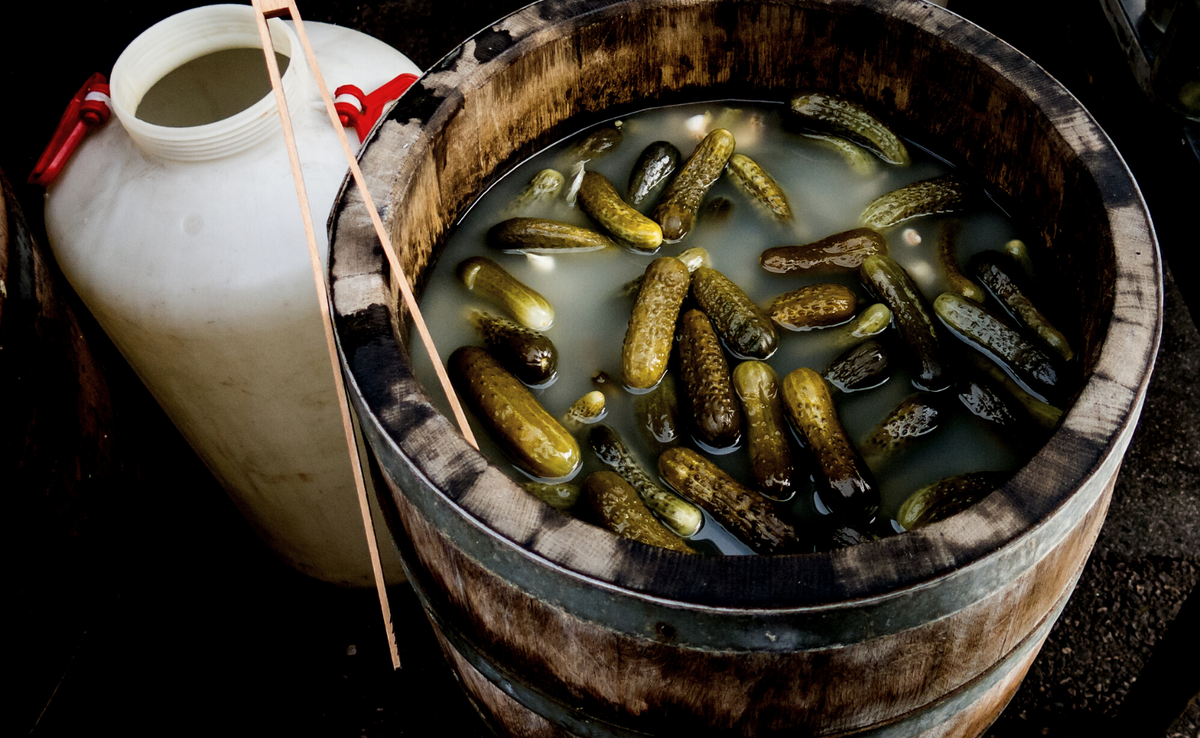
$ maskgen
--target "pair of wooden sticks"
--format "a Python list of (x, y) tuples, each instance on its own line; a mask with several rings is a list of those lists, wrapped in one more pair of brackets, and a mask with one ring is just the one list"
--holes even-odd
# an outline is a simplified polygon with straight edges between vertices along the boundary
[(403, 271), (341, 124), (294, 0), (251, 0), (280, 117), (304, 225), (324, 330), (364, 527), (393, 666), (400, 669), (400, 662), (377, 544), (348, 400), (336, 348), (330, 307), (316, 239), (316, 232), (302, 173), (293, 129), (267, 23), (268, 18), (287, 17), (293, 21), (297, 35), (317, 84), (332, 125), (337, 134), (353, 177), (357, 185), (414, 324), (431, 359), (463, 435), (472, 446), (478, 447)]

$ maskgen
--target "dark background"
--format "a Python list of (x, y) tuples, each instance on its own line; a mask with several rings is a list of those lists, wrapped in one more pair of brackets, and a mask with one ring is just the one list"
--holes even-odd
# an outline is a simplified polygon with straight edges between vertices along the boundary
[[(107, 369), (117, 415), (117, 451), (128, 460), (119, 476), (99, 482), (82, 514), (46, 521), (6, 520), (18, 617), (2, 731), (7, 734), (73, 735), (105, 729), (131, 735), (204, 732), (346, 736), (487, 734), (444, 664), (409, 587), (392, 587), (392, 605), (404, 669), (391, 670), (374, 591), (344, 591), (302, 577), (274, 561), (81, 307), (77, 306), (94, 349)], [(1179, 120), (1144, 100), (1098, 0), (952, 2), (949, 7), (1007, 40), (1051, 72), (1091, 110), (1125, 156), (1150, 206), (1170, 274), (1162, 350), (1143, 416), (1117, 487), (1108, 521), (1080, 585), (1013, 703), (990, 732), (994, 737), (1119, 735), (1200, 736), (1200, 704), (1174, 720), (1184, 703), (1168, 688), (1191, 684), (1178, 670), (1200, 671), (1195, 661), (1165, 666), (1164, 658), (1195, 653), (1200, 593), (1179, 611), (1200, 578), (1200, 401), (1193, 383), (1200, 374), (1200, 341), (1192, 317), (1200, 304), (1194, 262), (1198, 167), (1181, 138)], [(121, 50), (150, 24), (199, 2), (126, 3), (104, 0), (88, 3), (26, 3), (17, 22), (12, 8), (0, 32), (0, 73), (5, 93), (0, 125), (0, 168), (14, 185), (34, 235), (45, 242), (40, 220), (42, 190), (23, 183), (71, 96), (92, 72), (108, 73)], [(356, 28), (389, 43), (426, 69), (461, 41), (526, 2), (349, 2), (338, 0), (301, 0), (304, 18)], [(38, 495), (38, 490), (4, 489), (3, 495)], [(62, 537), (65, 545), (45, 546), (50, 534)]]

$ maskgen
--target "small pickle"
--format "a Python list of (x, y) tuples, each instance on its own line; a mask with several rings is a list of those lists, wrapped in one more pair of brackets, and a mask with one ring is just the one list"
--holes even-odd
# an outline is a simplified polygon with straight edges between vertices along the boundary
[(675, 257), (659, 257), (648, 265), (632, 311), (624, 341), (622, 356), (622, 379), (626, 386), (634, 390), (647, 390), (655, 386), (665, 373), (673, 344), (676, 319), (690, 284), (690, 274), (686, 266)]
[(793, 214), (786, 195), (775, 180), (756, 162), (749, 157), (739, 153), (734, 153), (728, 158), (727, 170), (731, 178), (739, 188), (760, 205), (778, 221), (792, 221)]
[(515, 199), (512, 205), (514, 210), (523, 208), (538, 200), (551, 199), (559, 193), (564, 185), (565, 179), (561, 173), (553, 169), (542, 169), (531, 178), (530, 182)]
[(810, 244), (772, 247), (763, 251), (760, 256), (760, 264), (765, 271), (782, 274), (799, 271), (814, 273), (843, 270), (857, 270), (868, 256), (875, 254), (888, 254), (887, 240), (879, 233), (869, 228), (858, 228), (835, 234)]
[(679, 420), (678, 397), (672, 372), (668, 371), (658, 385), (651, 391), (634, 397), (634, 413), (635, 423), (647, 446), (659, 452), (670, 446), (677, 445), (681, 440)]
[(678, 149), (672, 144), (666, 141), (655, 141), (647, 146), (640, 155), (631, 172), (627, 188), (626, 198), (631, 205), (637, 207), (646, 202), (654, 191), (667, 182), (678, 166), (681, 155)]
[(1025, 279), (1031, 280), (1035, 280), (1036, 272), (1032, 260), (1025, 243), (1019, 239), (1012, 239), (1004, 244), (1003, 251), (1017, 263), (1024, 275)]
[(801, 331), (842, 324), (852, 319), (857, 307), (857, 298), (853, 291), (843, 285), (834, 283), (824, 283), (804, 287), (778, 296), (768, 305), (767, 313), (776, 324), (788, 330)]
[(877, 340), (869, 339), (843, 352), (829, 364), (822, 376), (837, 390), (847, 393), (875, 388), (886, 382), (893, 375), (889, 354), (884, 346)]
[(971, 268), (988, 290), (1004, 308), (1010, 316), (1037, 336), (1045, 346), (1053, 350), (1066, 361), (1074, 359), (1074, 352), (1063, 333), (1057, 329), (1033, 303), (1019, 276), (1020, 267), (1015, 261), (1003, 254), (992, 252), (981, 252), (971, 260)]
[(946, 368), (946, 350), (931, 309), (920, 291), (903, 267), (890, 257), (882, 255), (873, 255), (865, 260), (860, 270), (862, 280), (878, 299), (890, 309), (898, 332), (909, 349), (913, 362), (913, 384), (920, 390), (939, 391), (949, 386), (950, 378)]
[(656, 484), (637, 462), (615, 430), (603, 423), (592, 426), (588, 436), (588, 443), (600, 461), (609, 466), (635, 489), (648, 508), (673, 532), (685, 538), (695, 535), (703, 526), (703, 515), (698, 507)]
[(963, 274), (958, 265), (957, 252), (957, 244), (961, 230), (961, 223), (956, 219), (950, 219), (943, 224), (939, 233), (938, 248), (939, 262), (942, 268), (951, 291), (977, 303), (982, 304), (986, 298), (983, 288)]
[(572, 146), (570, 150), (570, 157), (576, 161), (582, 160), (587, 161), (598, 159), (606, 155), (619, 146), (623, 139), (623, 135), (617, 125), (607, 125), (593, 131)]
[(1015, 446), (1031, 450), (1044, 441), (1046, 433), (1030, 416), (1023, 406), (1000, 384), (985, 376), (966, 376), (955, 383), (954, 390), (956, 397), (968, 411), (990, 425)]
[(853, 525), (866, 525), (874, 518), (880, 506), (880, 493), (872, 473), (850, 440), (838, 417), (826, 381), (812, 369), (802, 367), (787, 374), (782, 383), (784, 406), (794, 429), (814, 458), (819, 472), (817, 493), (822, 503), (844, 522)]
[(548, 385), (556, 376), (558, 357), (557, 349), (547, 336), (510, 320), (474, 309), (471, 313), (471, 322), (493, 356), (524, 384), (537, 387)]
[(791, 110), (805, 126), (820, 132), (828, 132), (849, 140), (870, 150), (888, 163), (906, 167), (910, 162), (908, 151), (899, 138), (863, 107), (844, 98), (822, 93), (806, 93), (794, 96), (790, 103)]
[(912, 218), (960, 210), (968, 200), (967, 186), (955, 174), (941, 177), (919, 181), (884, 194), (867, 205), (860, 217), (861, 222), (866, 226), (878, 229), (885, 229)]
[(663, 193), (650, 216), (662, 227), (663, 239), (669, 242), (679, 241), (690, 232), (703, 197), (720, 176), (733, 152), (735, 144), (733, 135), (727, 130), (718, 128), (710, 132), (699, 144)]
[(691, 292), (700, 309), (709, 317), (714, 328), (728, 349), (739, 358), (765, 359), (774, 354), (778, 344), (778, 337), (774, 324), (746, 294), (743, 290), (719, 271), (708, 267), (699, 267), (693, 274), (691, 282)]
[(735, 447), (740, 442), (742, 421), (741, 410), (733, 389), (730, 371), (718, 338), (707, 316), (699, 310), (689, 310), (680, 319), (679, 365), (681, 377), (689, 403), (695, 439), (710, 451), (718, 452)]
[(633, 487), (619, 475), (611, 471), (600, 471), (590, 474), (583, 483), (584, 502), (588, 519), (600, 526), (620, 536), (649, 545), (686, 553), (695, 553), (679, 536), (666, 527), (650, 512)]
[(550, 484), (531, 481), (527, 481), (520, 484), (523, 489), (555, 508), (564, 511), (570, 510), (576, 503), (580, 496), (580, 488), (572, 483), (564, 483)]
[(793, 480), (795, 470), (777, 376), (768, 364), (758, 361), (744, 361), (735, 368), (732, 375), (734, 388), (741, 403), (747, 426), (747, 443), (751, 464), (751, 473), (759, 490), (764, 496), (777, 501), (787, 501), (797, 492)]
[(907, 531), (940, 521), (971, 506), (1007, 482), (1009, 474), (1001, 472), (976, 472), (942, 479), (918, 490), (908, 497), (897, 514), (897, 522)]
[(802, 134), (807, 138), (817, 141), (819, 144), (840, 154), (847, 165), (854, 173), (862, 177), (868, 177), (874, 175), (878, 168), (876, 159), (864, 148), (844, 138), (828, 134), (807, 132)]
[(547, 480), (565, 480), (576, 473), (583, 460), (577, 441), (541, 405), (533, 394), (484, 349), (465, 345), (453, 352), (448, 361), (449, 373), (456, 388), (473, 412), (488, 429), (490, 434), (509, 455), (516, 465), (534, 477)]
[(892, 320), (891, 310), (884, 303), (873, 303), (859, 312), (855, 319), (845, 327), (844, 331), (839, 337), (839, 343), (843, 344), (858, 342), (864, 339), (877, 336), (888, 328)]
[(591, 171), (585, 171), (579, 194), (579, 201), (586, 213), (616, 238), (639, 251), (651, 253), (657, 250), (663, 241), (663, 233), (659, 224), (643, 215), (624, 202), (609, 180), (601, 174)]
[[(681, 252), (675, 257), (686, 265), (690, 273), (694, 273), (700, 266), (709, 266), (711, 262), (707, 251), (700, 247), (692, 247)], [(635, 295), (639, 291), (644, 279), (644, 274), (624, 284), (621, 289), (621, 294), (628, 295)]]
[(552, 307), (543, 296), (511, 275), (497, 263), (484, 257), (471, 257), (459, 263), (456, 273), (459, 281), (472, 291), (494, 302), (505, 309), (522, 324), (529, 328), (540, 331), (547, 331), (553, 324), (554, 312)]
[(1047, 401), (1059, 398), (1063, 390), (1058, 370), (1049, 356), (994, 314), (984, 307), (952, 293), (943, 293), (934, 301), (934, 310), (943, 323), (955, 336), (1001, 365), (1016, 381), (1040, 400)]
[(489, 229), (486, 239), (489, 246), (505, 253), (527, 253), (550, 254), (593, 251), (615, 246), (614, 242), (605, 235), (593, 230), (557, 221), (540, 218), (517, 217), (505, 220)]
[(865, 460), (872, 469), (877, 468), (900, 451), (911, 446), (917, 439), (936, 431), (942, 420), (943, 412), (937, 395), (930, 393), (918, 393), (908, 397), (896, 407), (877, 425), (859, 448)]
[(604, 394), (598, 390), (592, 390), (582, 396), (571, 405), (563, 416), (562, 423), (568, 430), (575, 431), (584, 425), (598, 422), (604, 418), (607, 413), (605, 398)]
[(702, 455), (686, 447), (678, 447), (666, 450), (659, 458), (658, 467), (662, 478), (682, 495), (704, 508), (752, 549), (761, 554), (787, 553), (799, 549), (799, 541), (795, 528), (776, 514), (770, 502), (761, 495), (744, 487)]
[(1035, 397), (1018, 384), (1006, 371), (980, 352), (969, 350), (965, 352), (968, 365), (980, 375), (987, 378), (1003, 390), (1005, 395), (1025, 411), (1028, 418), (1044, 431), (1049, 432), (1054, 430), (1061, 420), (1064, 411)]

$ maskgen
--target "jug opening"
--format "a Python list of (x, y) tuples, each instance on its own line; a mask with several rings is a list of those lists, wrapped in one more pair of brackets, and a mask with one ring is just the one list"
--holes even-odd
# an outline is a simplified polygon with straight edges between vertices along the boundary
[[(156, 125), (176, 128), (204, 125), (226, 119), (250, 107), (271, 93), (271, 86), (261, 48), (241, 47), (221, 49), (190, 60), (170, 71), (152, 85), (139, 102), (135, 114), (138, 119)], [(286, 71), (291, 58), (276, 50), (275, 55), (281, 74)]]

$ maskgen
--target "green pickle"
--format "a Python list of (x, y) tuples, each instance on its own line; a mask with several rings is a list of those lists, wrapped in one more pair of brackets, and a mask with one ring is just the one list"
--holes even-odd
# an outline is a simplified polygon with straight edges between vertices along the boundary
[(893, 317), (890, 309), (884, 303), (874, 303), (861, 310), (855, 317), (853, 321), (847, 325), (839, 337), (839, 344), (853, 343), (877, 336), (884, 332), (891, 324)]
[(868, 256), (875, 254), (888, 254), (887, 240), (881, 234), (869, 228), (857, 228), (829, 236), (818, 241), (803, 245), (792, 245), (773, 247), (764, 250), (760, 256), (760, 264), (765, 271), (782, 274), (800, 271), (815, 273), (842, 270), (857, 270)]
[(631, 172), (626, 193), (626, 199), (633, 207), (642, 206), (658, 188), (666, 183), (677, 168), (681, 154), (674, 145), (666, 141), (655, 141), (647, 146), (640, 155)]
[(734, 368), (732, 377), (735, 391), (740, 401), (746, 421), (748, 451), (751, 464), (751, 473), (757, 488), (764, 496), (777, 501), (786, 501), (793, 497), (797, 488), (794, 482), (795, 469), (777, 376), (769, 365), (759, 361), (744, 361)]
[[(684, 263), (690, 273), (694, 273), (700, 266), (710, 266), (710, 259), (706, 250), (700, 247), (693, 247), (680, 252), (675, 258)], [(628, 295), (636, 295), (644, 280), (644, 273), (637, 277), (621, 287), (621, 294)]]
[(742, 421), (741, 409), (734, 392), (729, 367), (717, 336), (707, 316), (699, 310), (688, 310), (680, 319), (679, 363), (681, 376), (690, 409), (691, 424), (697, 441), (715, 452), (735, 447), (740, 442)]
[(1006, 473), (989, 471), (971, 473), (945, 478), (918, 490), (908, 497), (899, 510), (896, 520), (907, 531), (940, 521), (971, 506), (1004, 484), (1010, 476)]
[(864, 148), (844, 138), (828, 134), (806, 132), (801, 135), (817, 142), (822, 146), (838, 153), (850, 169), (856, 174), (864, 178), (874, 175), (878, 169), (877, 160), (871, 153)]
[(528, 184), (516, 198), (512, 205), (512, 209), (521, 209), (539, 200), (552, 199), (561, 191), (565, 181), (564, 175), (553, 169), (543, 169), (533, 176)]
[(599, 460), (609, 466), (635, 489), (647, 507), (673, 532), (685, 538), (695, 535), (703, 526), (703, 514), (695, 505), (654, 482), (632, 455), (617, 432), (606, 424), (596, 424), (588, 432), (588, 443)]
[(453, 352), (448, 361), (449, 373), (457, 390), (477, 417), (487, 428), (491, 436), (506, 452), (517, 466), (535, 478), (546, 480), (565, 480), (577, 472), (582, 462), (579, 445), (568, 431), (544, 409), (533, 394), (484, 349), (465, 345)]
[(801, 331), (843, 324), (852, 319), (857, 307), (857, 297), (853, 291), (841, 284), (827, 283), (807, 286), (778, 296), (768, 305), (767, 313), (776, 324), (788, 330)]
[(685, 264), (673, 257), (659, 257), (647, 266), (642, 284), (633, 307), (622, 350), (622, 379), (627, 387), (636, 390), (648, 390), (659, 382), (666, 371), (674, 338), (676, 319), (690, 284), (690, 273)]
[(1036, 306), (1023, 286), (1019, 273), (1021, 266), (1005, 254), (993, 252), (982, 252), (971, 259), (971, 268), (988, 290), (1004, 308), (1009, 315), (1036, 335), (1046, 347), (1054, 351), (1065, 361), (1071, 361), (1075, 354), (1064, 334), (1056, 328)]
[(790, 221), (794, 216), (787, 197), (776, 181), (756, 162), (749, 157), (739, 153), (734, 153), (728, 158), (727, 171), (736, 185), (778, 221)]
[(460, 263), (456, 272), (460, 282), (475, 293), (492, 301), (505, 309), (523, 325), (536, 331), (546, 331), (553, 325), (554, 309), (543, 296), (514, 277), (492, 260), (485, 257), (471, 257)]
[(658, 452), (677, 444), (681, 441), (678, 398), (673, 372), (668, 371), (656, 387), (649, 392), (634, 396), (634, 419), (639, 432), (648, 447)]
[(867, 205), (860, 217), (862, 223), (870, 228), (885, 229), (913, 218), (961, 210), (968, 200), (967, 186), (955, 175), (945, 176), (919, 181), (882, 195)]
[(860, 270), (862, 281), (891, 312), (898, 332), (908, 348), (913, 364), (913, 383), (920, 390), (939, 391), (949, 386), (951, 379), (946, 367), (946, 350), (932, 311), (919, 289), (902, 266), (889, 256), (873, 255), (865, 260)]
[(799, 549), (799, 540), (795, 527), (776, 514), (770, 502), (761, 495), (743, 486), (702, 455), (686, 447), (675, 447), (660, 454), (658, 464), (659, 472), (668, 485), (706, 510), (752, 549), (761, 554), (787, 553)]
[(790, 110), (806, 127), (836, 135), (868, 149), (888, 163), (907, 167), (911, 160), (905, 145), (890, 129), (863, 107), (844, 98), (824, 93), (803, 93), (793, 97), (790, 102)]
[(555, 379), (557, 370), (558, 352), (552, 341), (545, 335), (510, 320), (474, 309), (471, 314), (471, 322), (491, 353), (515, 376), (524, 384), (537, 387), (545, 386)]
[(980, 286), (963, 274), (958, 265), (957, 254), (957, 244), (961, 229), (961, 224), (954, 218), (944, 223), (939, 231), (938, 248), (939, 261), (951, 291), (975, 302), (982, 304), (986, 298), (986, 294)]
[(581, 491), (579, 487), (572, 483), (561, 483), (553, 484), (530, 481), (520, 483), (522, 488), (534, 496), (551, 506), (562, 511), (567, 511), (573, 508), (579, 499)]
[(883, 344), (873, 339), (869, 339), (843, 352), (831, 362), (822, 375), (835, 389), (845, 393), (855, 392), (875, 388), (885, 383), (892, 376), (892, 366), (889, 353)]
[(709, 267), (699, 267), (694, 271), (691, 282), (692, 295), (702, 311), (709, 317), (715, 330), (730, 351), (739, 358), (765, 359), (774, 354), (778, 344), (778, 336), (773, 322), (746, 294), (742, 289), (720, 272)]
[(489, 229), (486, 239), (489, 246), (505, 253), (528, 253), (551, 254), (595, 251), (617, 245), (607, 236), (593, 230), (557, 221), (541, 218), (516, 217), (505, 220)]
[(663, 232), (658, 223), (643, 215), (623, 201), (609, 180), (601, 174), (591, 171), (585, 171), (578, 195), (579, 201), (586, 213), (616, 238), (637, 250), (651, 253), (657, 250), (663, 241)]
[(568, 429), (574, 431), (585, 425), (598, 422), (604, 418), (607, 412), (605, 396), (600, 390), (593, 390), (586, 393), (572, 404), (564, 415), (562, 423)]
[(649, 545), (685, 553), (695, 553), (681, 538), (666, 527), (651, 513), (634, 488), (619, 475), (611, 471), (600, 471), (590, 474), (585, 480), (583, 486), (584, 505), (588, 520), (620, 536)]
[(704, 196), (713, 183), (719, 178), (734, 150), (735, 143), (733, 135), (727, 130), (718, 128), (712, 131), (699, 144), (660, 197), (650, 217), (662, 227), (663, 239), (669, 242), (679, 241), (692, 230), (698, 209)]

